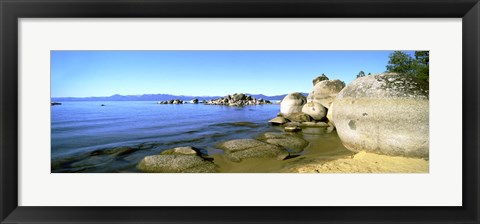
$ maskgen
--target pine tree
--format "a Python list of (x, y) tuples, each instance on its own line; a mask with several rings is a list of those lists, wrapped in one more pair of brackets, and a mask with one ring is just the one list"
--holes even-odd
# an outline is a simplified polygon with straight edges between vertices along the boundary
[(357, 78), (364, 77), (365, 75), (364, 71), (360, 71), (357, 76)]
[(404, 74), (417, 77), (417, 78), (422, 79), (428, 81), (429, 79), (429, 51), (415, 51), (415, 58), (401, 51), (394, 51), (389, 57), (388, 65), (386, 67), (388, 72), (392, 72)]

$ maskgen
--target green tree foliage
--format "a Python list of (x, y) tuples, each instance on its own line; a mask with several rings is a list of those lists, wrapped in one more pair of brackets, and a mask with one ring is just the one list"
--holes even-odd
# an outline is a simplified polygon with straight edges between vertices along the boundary
[(416, 51), (415, 54), (415, 65), (417, 72), (417, 77), (428, 81), (429, 79), (429, 51)]
[(357, 78), (364, 77), (365, 75), (364, 71), (360, 71), (357, 76)]
[(409, 55), (401, 51), (394, 51), (389, 57), (388, 65), (386, 66), (387, 70), (387, 71), (392, 72), (410, 75), (414, 75), (415, 74), (414, 63), (414, 59)]
[(415, 51), (415, 58), (401, 51), (394, 51), (389, 57), (388, 65), (386, 67), (388, 72), (394, 72), (414, 76), (421, 79), (428, 81), (429, 79), (429, 51)]

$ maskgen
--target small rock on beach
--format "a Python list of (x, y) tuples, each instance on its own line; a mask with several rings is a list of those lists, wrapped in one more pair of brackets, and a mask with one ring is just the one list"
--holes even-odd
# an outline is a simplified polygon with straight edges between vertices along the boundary
[(251, 158), (275, 158), (278, 160), (282, 160), (289, 156), (288, 151), (284, 148), (280, 146), (275, 145), (266, 143), (258, 140), (252, 139), (235, 139), (218, 144), (219, 148), (225, 151), (224, 156), (228, 159), (234, 162), (239, 162), (244, 159)]
[(148, 156), (141, 160), (137, 167), (140, 170), (144, 172), (165, 173), (210, 173), (217, 172), (216, 169), (217, 169), (216, 165), (209, 161), (205, 160), (199, 156), (191, 155), (156, 155)]

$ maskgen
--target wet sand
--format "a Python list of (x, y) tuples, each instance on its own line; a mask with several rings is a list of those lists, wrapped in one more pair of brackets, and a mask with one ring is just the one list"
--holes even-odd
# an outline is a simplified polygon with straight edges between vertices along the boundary
[(214, 163), (220, 167), (219, 171), (223, 173), (429, 173), (429, 163), (426, 159), (409, 158), (397, 156), (387, 156), (364, 152), (354, 153), (346, 149), (342, 144), (336, 132), (327, 133), (325, 128), (316, 128), (306, 128), (295, 134), (311, 143), (300, 153), (281, 161), (274, 159), (254, 158), (256, 159), (247, 159), (240, 162), (232, 162), (223, 158), (222, 154), (218, 154), (212, 155)]

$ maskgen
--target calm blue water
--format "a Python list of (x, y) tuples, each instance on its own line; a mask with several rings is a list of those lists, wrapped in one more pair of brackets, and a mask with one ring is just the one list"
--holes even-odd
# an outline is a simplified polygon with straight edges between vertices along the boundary
[[(236, 107), (196, 104), (170, 105), (162, 105), (149, 101), (113, 101), (109, 102), (62, 102), (62, 105), (51, 107), (51, 142), (52, 172), (138, 172), (134, 166), (145, 156), (155, 154), (167, 149), (182, 146), (191, 146), (199, 148), (205, 153), (212, 154), (222, 152), (215, 148), (215, 144), (222, 141), (239, 138), (250, 138), (255, 137), (264, 132), (274, 130), (266, 121), (276, 116), (279, 111), (279, 105), (264, 105)], [(130, 150), (124, 152), (118, 147), (129, 146)]]

